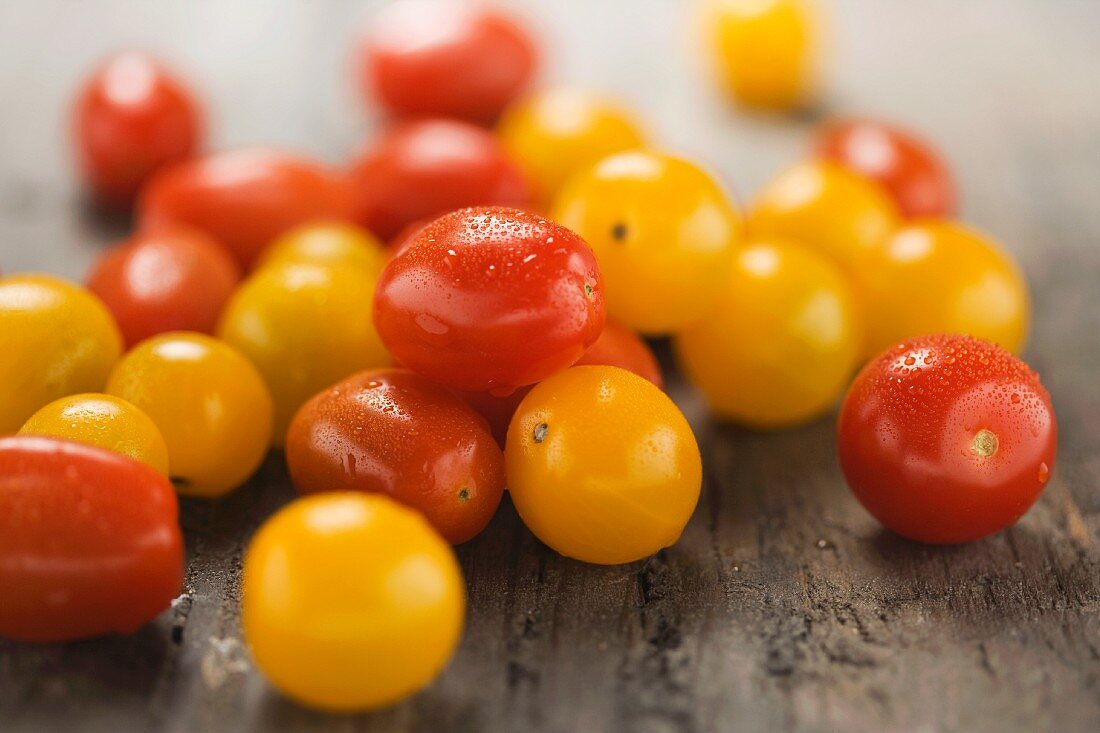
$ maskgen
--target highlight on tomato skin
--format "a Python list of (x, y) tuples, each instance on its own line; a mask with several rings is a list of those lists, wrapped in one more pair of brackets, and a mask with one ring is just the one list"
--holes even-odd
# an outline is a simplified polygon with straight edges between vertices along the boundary
[(1031, 507), (1049, 480), (1056, 454), (1057, 424), (1049, 396), (1036, 374), (1026, 364), (995, 344), (966, 336), (936, 334), (917, 338), (887, 349), (861, 371), (846, 396), (838, 421), (838, 445), (841, 468), (856, 498), (883, 525), (904, 537), (929, 544), (956, 544), (976, 540), (1011, 526)]
[(0, 637), (36, 642), (58, 642), (117, 633), (132, 633), (166, 609), (180, 590), (183, 576), (183, 542), (178, 522), (178, 506), (175, 492), (167, 479), (150, 466), (106, 449), (45, 436), (20, 435), (0, 438), (0, 612)]

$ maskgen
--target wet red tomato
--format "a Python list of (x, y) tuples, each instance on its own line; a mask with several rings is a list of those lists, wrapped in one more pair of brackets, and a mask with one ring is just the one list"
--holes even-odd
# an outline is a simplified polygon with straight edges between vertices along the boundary
[(23, 435), (0, 438), (0, 599), (0, 636), (36, 642), (59, 641), (134, 631), (168, 607), (181, 588), (183, 567), (183, 545), (179, 527), (176, 495), (167, 479), (152, 467), (110, 450), (49, 437)]
[(489, 205), (525, 207), (530, 201), (530, 189), (522, 173), (508, 158), (496, 138), (485, 130), (457, 120), (434, 119), (399, 124), (365, 150), (354, 165), (352, 175), (361, 223), (383, 239), (390, 239), (418, 220), (429, 220), (461, 207)]
[(227, 247), (245, 270), (249, 269), (260, 253), (279, 235), (303, 223), (319, 221), (353, 221), (355, 208), (350, 183), (345, 175), (312, 160), (271, 150), (246, 149), (216, 154), (173, 166), (154, 176), (139, 200), (139, 225), (146, 231), (170, 225), (187, 225), (205, 231)]
[(614, 321), (608, 320), (601, 335), (575, 364), (579, 365), (616, 366), (632, 372), (663, 389), (663, 379), (657, 359), (645, 341), (632, 331)]
[(376, 288), (374, 314), (376, 328), (388, 350), (401, 364), (440, 383), (464, 390), (506, 392), (538, 381), (575, 363), (602, 332), (605, 316), (603, 295), (595, 256), (575, 233), (542, 217), (513, 209), (471, 208), (452, 212), (427, 225), (403, 253), (393, 258), (385, 268)]
[(87, 288), (102, 300), (115, 317), (128, 347), (151, 336), (171, 331), (194, 331), (212, 334), (222, 310), (241, 277), (237, 264), (224, 248), (203, 232), (183, 227), (139, 234), (109, 250), (94, 264), (87, 277)]
[(383, 369), (359, 373), (316, 395), (302, 406), (291, 423), (286, 442), (286, 460), (292, 481), (302, 494), (347, 490), (383, 493), (420, 511), (447, 540), (458, 545), (479, 534), (489, 521), (501, 500), (505, 480), (503, 455), (483, 419), (450, 391), (404, 369)]
[(514, 19), (498, 11), (457, 0), (401, 0), (390, 5), (373, 19), (360, 44), (359, 57), (362, 85), (367, 96), (376, 98), (381, 105), (397, 115), (440, 115), (484, 123), (492, 121), (529, 83), (537, 65), (537, 50), (529, 32)]
[(402, 228), (400, 232), (394, 236), (390, 238), (387, 244), (387, 250), (390, 257), (403, 253), (412, 243), (421, 230), (431, 221), (418, 219)]
[(1044, 487), (1055, 462), (1056, 424), (1049, 396), (1036, 375), (1026, 364), (992, 343), (964, 336), (932, 335), (914, 339), (885, 351), (860, 372), (846, 397), (839, 418), (839, 458), (848, 483), (858, 499), (883, 525), (910, 539), (935, 544), (951, 544), (973, 541), (1011, 525), (1030, 508)]
[(190, 91), (156, 60), (144, 54), (129, 52), (110, 57), (85, 81), (77, 96), (73, 116), (73, 134), (77, 163), (84, 180), (98, 199), (108, 205), (120, 208), (129, 206), (144, 182), (158, 167), (192, 156), (199, 147), (202, 136), (201, 113)]
[(871, 120), (848, 120), (829, 123), (819, 131), (814, 146), (817, 155), (837, 162), (881, 184), (895, 200), (902, 214), (908, 217), (952, 217), (957, 209), (955, 184), (949, 167), (933, 148), (907, 131), (882, 122)]

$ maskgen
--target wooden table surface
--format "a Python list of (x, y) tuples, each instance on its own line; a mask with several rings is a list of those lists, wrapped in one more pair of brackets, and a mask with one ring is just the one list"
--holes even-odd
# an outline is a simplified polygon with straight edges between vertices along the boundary
[[(218, 502), (183, 502), (189, 557), (184, 600), (135, 636), (39, 647), (0, 642), (0, 731), (495, 731), (924, 730), (969, 731), (1100, 730), (1100, 396), (1096, 377), (1100, 358), (1100, 3), (1090, 0), (850, 0), (831, 4), (834, 38), (827, 112), (868, 112), (904, 121), (935, 139), (958, 169), (967, 221), (994, 234), (1019, 257), (1033, 287), (1035, 318), (1028, 356), (1053, 394), (1061, 428), (1060, 456), (1040, 503), (1014, 528), (966, 547), (934, 548), (912, 544), (880, 529), (849, 495), (836, 466), (832, 416), (797, 431), (760, 435), (713, 422), (674, 373), (670, 389), (697, 431), (707, 468), (703, 498), (679, 545), (643, 562), (621, 567), (592, 567), (558, 557), (532, 538), (506, 502), (485, 534), (458, 550), (469, 585), (469, 619), (462, 645), (448, 670), (429, 689), (387, 712), (352, 718), (330, 717), (301, 709), (273, 693), (253, 669), (240, 637), (237, 606), (241, 554), (256, 525), (293, 495), (278, 457), (272, 457), (251, 484)], [(178, 0), (157, 2), (12, 0), (0, 4), (0, 269), (45, 269), (79, 278), (94, 255), (125, 230), (84, 208), (69, 171), (65, 111), (75, 83), (99, 55), (122, 46), (150, 47), (177, 64), (207, 93), (215, 146), (276, 143), (340, 161), (370, 133), (348, 71), (348, 43), (374, 3)], [(547, 78), (607, 89), (638, 108), (663, 145), (709, 162), (743, 198), (803, 150), (813, 121), (756, 117), (731, 110), (715, 97), (702, 70), (685, 0), (528, 0), (520, 5), (548, 40)]]

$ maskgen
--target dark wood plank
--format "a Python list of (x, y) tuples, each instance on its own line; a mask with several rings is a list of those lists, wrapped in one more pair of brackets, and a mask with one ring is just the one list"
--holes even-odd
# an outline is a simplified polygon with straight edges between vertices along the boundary
[[(1015, 528), (964, 548), (923, 548), (880, 530), (849, 496), (835, 463), (832, 419), (782, 434), (760, 435), (715, 423), (671, 370), (671, 390), (697, 429), (707, 468), (704, 497), (680, 544), (644, 562), (613, 568), (587, 566), (558, 557), (531, 537), (507, 503), (485, 534), (459, 550), (470, 593), (469, 625), (455, 661), (432, 687), (390, 711), (341, 719), (303, 710), (275, 695), (252, 668), (237, 627), (238, 582), (242, 552), (255, 526), (293, 495), (276, 455), (250, 484), (221, 502), (184, 502), (189, 559), (186, 594), (177, 607), (134, 636), (36, 648), (0, 641), (0, 730), (176, 731), (591, 730), (609, 731), (812, 730), (1100, 730), (1100, 399), (1094, 380), (1100, 357), (1100, 249), (1100, 100), (1093, 75), (1100, 64), (1100, 6), (1090, 0), (835, 3), (835, 74), (825, 111), (868, 111), (908, 122), (937, 140), (960, 171), (967, 220), (997, 235), (1020, 258), (1034, 287), (1035, 327), (1028, 356), (1052, 391), (1061, 424), (1061, 456), (1045, 497)], [(0, 3), (0, 269), (47, 269), (78, 278), (98, 249), (125, 230), (82, 209), (62, 147), (65, 106), (74, 83), (97, 56), (123, 43), (152, 47), (175, 59), (207, 91), (218, 146), (258, 142), (288, 145), (337, 160), (356, 145), (367, 129), (345, 72), (347, 44), (372, 3), (68, 2)], [(712, 95), (693, 55), (684, 3), (652, 0), (528, 2), (522, 3), (551, 39), (550, 76), (610, 89), (637, 106), (666, 145), (710, 162), (738, 191), (748, 192), (801, 152), (811, 123), (735, 114)]]

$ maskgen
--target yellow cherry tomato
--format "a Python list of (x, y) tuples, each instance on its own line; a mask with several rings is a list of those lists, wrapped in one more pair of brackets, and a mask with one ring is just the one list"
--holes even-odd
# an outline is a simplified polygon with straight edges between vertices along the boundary
[(953, 333), (970, 335), (997, 343), (1009, 351), (1019, 353), (1025, 344), (1030, 318), (1030, 299), (1026, 281), (1011, 256), (985, 235), (953, 222), (929, 219), (917, 221), (898, 230), (869, 251), (858, 263), (853, 272), (857, 295), (861, 298), (866, 315), (865, 356), (870, 356), (900, 341), (930, 333)]
[(358, 268), (341, 268), (302, 264), (263, 267), (240, 286), (223, 312), (218, 329), (219, 336), (249, 358), (263, 376), (275, 402), (274, 444), (283, 445), (290, 421), (301, 405), (316, 393), (354, 373), (369, 368), (390, 365), (390, 359), (373, 325), (372, 314), (376, 276)]
[(616, 564), (639, 560), (675, 543), (694, 511), (701, 488), (701, 458), (692, 430), (674, 403), (650, 381), (618, 367), (582, 366), (570, 368), (539, 383), (521, 402), (509, 427), (506, 445), (506, 467), (511, 499), (526, 525), (542, 542), (563, 555), (591, 563)]
[(257, 266), (262, 268), (292, 264), (310, 264), (358, 268), (377, 276), (389, 258), (384, 246), (374, 235), (363, 229), (350, 224), (325, 222), (303, 225), (280, 236), (266, 249)]
[(610, 156), (569, 180), (555, 203), (553, 218), (578, 233), (594, 250), (599, 264), (609, 316), (634, 330), (653, 335), (673, 332), (701, 318), (712, 306), (724, 286), (742, 228), (741, 216), (714, 178), (690, 162), (657, 152), (629, 151)]
[(150, 465), (163, 475), (168, 475), (168, 454), (164, 438), (150, 417), (134, 405), (118, 397), (96, 393), (86, 393), (65, 397), (50, 403), (37, 411), (18, 432), (25, 434), (52, 436), (101, 447), (127, 456)]
[(820, 21), (815, 4), (802, 0), (711, 0), (706, 26), (711, 33), (719, 74), (729, 95), (747, 106), (783, 110), (801, 107), (811, 100), (818, 81)]
[(0, 435), (16, 432), (35, 411), (54, 400), (70, 394), (101, 390), (122, 349), (121, 335), (114, 319), (100, 300), (83, 288), (48, 275), (24, 274), (0, 278)]
[(577, 89), (557, 88), (536, 93), (507, 110), (498, 125), (497, 132), (506, 151), (524, 171), (535, 190), (535, 198), (548, 206), (569, 176), (611, 154), (645, 146), (644, 136), (630, 114), (625, 109), (594, 94)]
[(900, 222), (895, 204), (879, 185), (834, 163), (823, 161), (808, 161), (786, 169), (763, 188), (749, 214), (748, 227), (750, 236), (759, 239), (779, 239), (806, 244), (847, 270), (866, 251), (882, 241)]
[(428, 684), (448, 662), (460, 637), (465, 610), (464, 582), (452, 549), (419, 514), (379, 494), (333, 492), (296, 500), (269, 519), (255, 535), (244, 561), (242, 592), (242, 625), (256, 664), (279, 690), (305, 705), (333, 711), (365, 710), (390, 704)]
[(846, 278), (835, 264), (807, 249), (790, 243), (757, 241), (741, 251), (721, 301), (708, 317), (677, 335), (675, 342), (677, 357), (691, 381), (701, 390), (712, 410), (721, 416), (756, 428), (774, 429), (798, 425), (819, 416), (833, 405), (849, 381), (860, 357), (862, 331), (856, 302)]
[(220, 496), (245, 482), (259, 466), (265, 456), (271, 437), (273, 409), (271, 397), (260, 375), (246, 358), (230, 346), (209, 336), (188, 332), (171, 332), (142, 341), (119, 361), (108, 380), (107, 392), (129, 401), (145, 412), (159, 428), (167, 446), (172, 479), (181, 494), (209, 497)]

